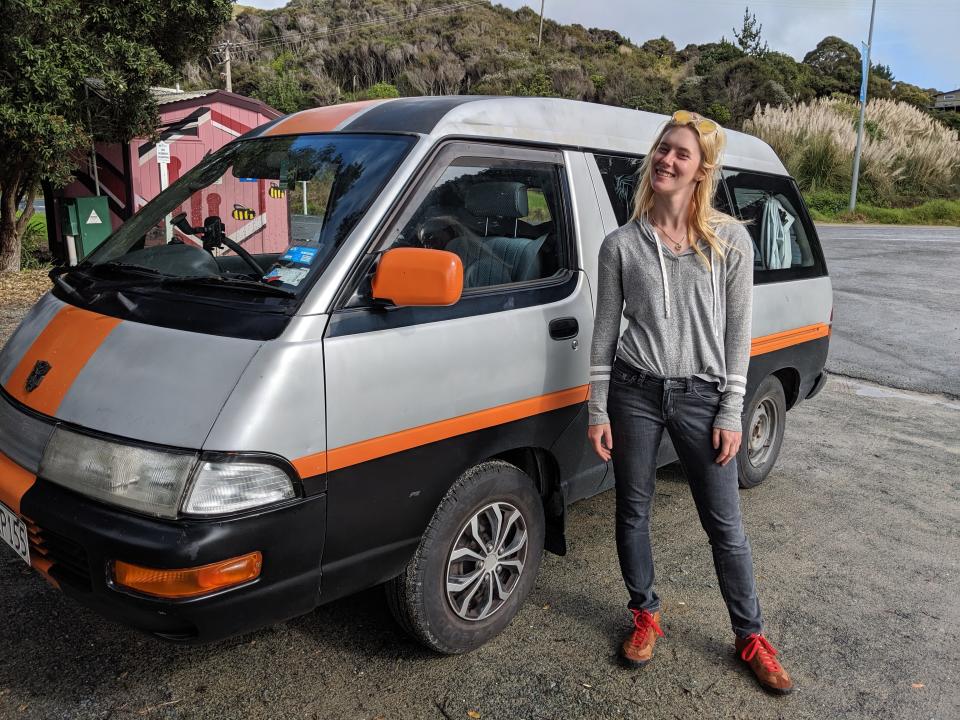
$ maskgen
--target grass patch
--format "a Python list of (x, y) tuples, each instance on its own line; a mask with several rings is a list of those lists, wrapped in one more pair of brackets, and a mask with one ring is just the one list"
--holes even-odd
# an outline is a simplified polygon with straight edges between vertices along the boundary
[(868, 223), (906, 225), (951, 225), (960, 226), (960, 200), (931, 200), (913, 207), (899, 208), (880, 207), (866, 203), (858, 203), (853, 214), (848, 211), (849, 196), (831, 191), (821, 191), (804, 195), (813, 220), (821, 222)]

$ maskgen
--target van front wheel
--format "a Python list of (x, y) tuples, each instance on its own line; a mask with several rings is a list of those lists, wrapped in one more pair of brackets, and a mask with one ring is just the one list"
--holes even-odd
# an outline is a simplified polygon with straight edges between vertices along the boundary
[(761, 483), (768, 476), (775, 464), (781, 448), (785, 428), (786, 408), (784, 389), (778, 378), (772, 375), (766, 377), (757, 390), (750, 405), (746, 408), (742, 444), (737, 458), (739, 475), (740, 488), (751, 488)]
[(445, 654), (458, 654), (475, 649), (502, 631), (519, 610), (534, 584), (542, 556), (545, 526), (542, 502), (530, 477), (511, 464), (501, 461), (488, 461), (469, 470), (450, 488), (435, 512), (413, 557), (402, 574), (386, 585), (387, 599), (392, 613), (404, 630), (429, 648)]

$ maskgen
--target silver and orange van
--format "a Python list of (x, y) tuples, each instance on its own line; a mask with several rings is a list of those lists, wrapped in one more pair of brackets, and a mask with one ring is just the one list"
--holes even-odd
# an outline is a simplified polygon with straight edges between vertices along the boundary
[[(111, 618), (175, 641), (210, 641), (309, 612), (318, 605), (382, 582), (399, 624), (431, 648), (448, 654), (473, 649), (508, 624), (535, 581), (543, 548), (563, 555), (565, 507), (612, 486), (612, 472), (586, 446), (588, 373), (598, 249), (605, 235), (627, 221), (638, 165), (664, 118), (652, 114), (559, 99), (440, 97), (354, 103), (299, 112), (265, 125), (207, 157), (129, 220), (82, 264), (53, 271), (54, 287), (30, 312), (0, 355), (0, 524), (4, 543), (67, 595)], [(731, 132), (716, 203), (746, 221), (756, 243), (754, 334), (740, 463), (744, 487), (763, 481), (777, 460), (787, 410), (821, 390), (830, 330), (832, 289), (816, 233), (794, 183), (772, 150), (756, 138)], [(666, 438), (661, 462), (675, 458)]]

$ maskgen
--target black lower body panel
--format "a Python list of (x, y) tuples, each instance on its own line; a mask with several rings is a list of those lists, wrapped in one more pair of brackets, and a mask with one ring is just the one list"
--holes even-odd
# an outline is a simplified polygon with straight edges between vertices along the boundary
[[(24, 496), (20, 508), (34, 529), (38, 545), (32, 551), (43, 552), (52, 564), (47, 572), (68, 596), (108, 618), (168, 639), (187, 642), (209, 642), (259, 628), (311, 611), (318, 603), (326, 510), (326, 495), (301, 499), (271, 510), (228, 519), (175, 521), (148, 518), (99, 503), (40, 479)], [(264, 557), (260, 577), (251, 583), (199, 598), (181, 600), (159, 599), (125, 591), (112, 585), (112, 563), (116, 560), (159, 569), (192, 568), (259, 550)]]

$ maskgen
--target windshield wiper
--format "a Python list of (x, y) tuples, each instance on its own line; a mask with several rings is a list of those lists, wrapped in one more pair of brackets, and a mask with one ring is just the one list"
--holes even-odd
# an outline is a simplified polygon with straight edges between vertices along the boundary
[(165, 278), (163, 284), (205, 285), (215, 287), (221, 287), (279, 297), (295, 297), (295, 292), (255, 281), (220, 277), (222, 276), (186, 276), (184, 277), (171, 277)]
[(96, 274), (123, 275), (133, 275), (151, 277), (166, 277), (168, 276), (156, 269), (144, 266), (116, 261), (77, 267), (88, 272), (92, 271)]
[[(75, 301), (82, 303), (84, 302), (83, 296), (71, 285), (62, 277), (61, 278), (62, 273), (55, 273), (51, 270), (49, 276), (55, 285)], [(59, 269), (58, 267), (53, 270)]]
[[(111, 291), (137, 286), (146, 286), (151, 287), (177, 285), (208, 286), (278, 297), (295, 297), (295, 292), (256, 281), (222, 277), (217, 275), (179, 276), (168, 275), (149, 267), (112, 261), (107, 263), (81, 265), (68, 269), (78, 271), (87, 278), (94, 277), (115, 277), (119, 279), (109, 282), (101, 282), (94, 286), (98, 292)], [(67, 271), (50, 274), (54, 282), (68, 294), (77, 295), (77, 291), (66, 283), (60, 276)]]

